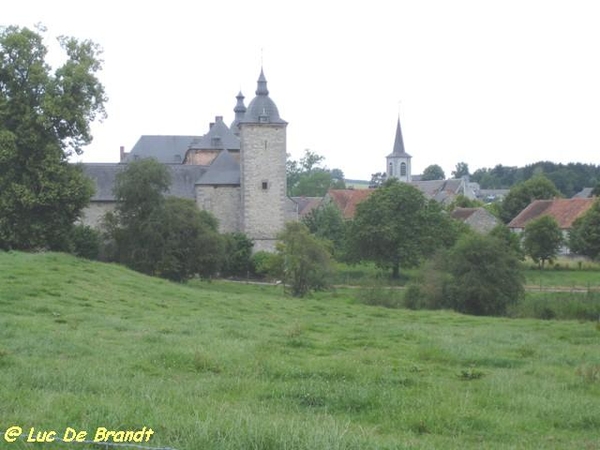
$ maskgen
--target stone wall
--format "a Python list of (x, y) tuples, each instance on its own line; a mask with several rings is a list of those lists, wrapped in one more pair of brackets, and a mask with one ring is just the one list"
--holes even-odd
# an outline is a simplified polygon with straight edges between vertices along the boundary
[(285, 220), (286, 188), (286, 133), (285, 124), (241, 124), (241, 140), (242, 230), (252, 239), (256, 242), (255, 250), (261, 250), (265, 247), (274, 248), (274, 244), (270, 243), (283, 228)]
[(93, 228), (100, 228), (103, 218), (106, 213), (110, 211), (114, 211), (116, 206), (116, 202), (104, 201), (92, 201), (83, 211), (82, 216), (79, 222), (84, 225), (87, 225)]
[(236, 186), (196, 186), (196, 202), (199, 208), (206, 210), (213, 214), (219, 220), (219, 232), (224, 233), (242, 231), (241, 226), (241, 200), (240, 187)]

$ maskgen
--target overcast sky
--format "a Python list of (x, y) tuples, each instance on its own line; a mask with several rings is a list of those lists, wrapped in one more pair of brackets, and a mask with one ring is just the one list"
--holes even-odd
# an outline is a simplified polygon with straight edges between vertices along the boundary
[(595, 0), (464, 0), (276, 1), (270, 0), (109, 2), (90, 0), (22, 0), (3, 3), (1, 25), (32, 26), (39, 21), (47, 27), (48, 45), (54, 45), (54, 36), (65, 35), (91, 39), (103, 47), (104, 68), (100, 76), (108, 94), (107, 119), (93, 126), (94, 142), (85, 149), (84, 162), (117, 162), (120, 144), (129, 151), (142, 134), (203, 135), (216, 114), (231, 122), (236, 93), (241, 89), (248, 103), (254, 96), (262, 58), (270, 95), (288, 124), (288, 152), (297, 160), (307, 148), (325, 157), (328, 168), (341, 168), (348, 178), (369, 179), (372, 173), (385, 170), (385, 156), (392, 151), (397, 118), (401, 119), (406, 151), (413, 156), (413, 173), (419, 173), (429, 164), (440, 164), (448, 177), (458, 161), (468, 162), (470, 171), (499, 164), (520, 166), (539, 161), (600, 163), (600, 3)]

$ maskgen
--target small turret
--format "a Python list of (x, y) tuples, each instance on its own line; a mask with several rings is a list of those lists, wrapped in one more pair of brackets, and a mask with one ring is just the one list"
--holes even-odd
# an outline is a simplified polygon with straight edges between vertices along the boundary
[(243, 119), (247, 109), (244, 103), (245, 98), (241, 91), (240, 91), (236, 97), (237, 101), (236, 105), (234, 108), (235, 117), (230, 127), (231, 131), (237, 136), (239, 136), (239, 128), (238, 126), (241, 120)]

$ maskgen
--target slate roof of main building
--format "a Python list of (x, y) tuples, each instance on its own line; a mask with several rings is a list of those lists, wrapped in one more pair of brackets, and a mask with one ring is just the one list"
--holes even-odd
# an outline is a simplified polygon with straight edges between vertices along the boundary
[(140, 158), (153, 158), (164, 164), (181, 164), (192, 141), (202, 138), (199, 136), (161, 135), (144, 135), (141, 136), (123, 162), (131, 162)]
[[(84, 173), (94, 182), (95, 192), (91, 201), (102, 202), (109, 202), (116, 201), (113, 192), (116, 175), (126, 167), (126, 164), (114, 163), (87, 163), (82, 165)], [(195, 199), (195, 184), (207, 170), (206, 166), (188, 165), (166, 165), (171, 175), (171, 184), (168, 193), (170, 195), (184, 198)]]

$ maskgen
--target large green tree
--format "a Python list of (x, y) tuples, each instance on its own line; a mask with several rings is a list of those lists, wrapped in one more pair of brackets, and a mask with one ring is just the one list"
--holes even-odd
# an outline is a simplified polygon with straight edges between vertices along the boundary
[(345, 189), (344, 173), (339, 169), (329, 169), (323, 166), (324, 157), (306, 149), (304, 156), (298, 161), (292, 160), (288, 160), (286, 165), (287, 173), (287, 187), (289, 196), (323, 197), (329, 189)]
[(278, 237), (276, 263), (274, 264), (276, 275), (282, 278), (285, 286), (290, 287), (292, 295), (301, 297), (313, 290), (325, 289), (330, 283), (330, 277), (333, 269), (330, 252), (326, 242), (311, 234), (306, 226), (299, 222), (288, 222)]
[(463, 236), (450, 251), (445, 258), (445, 269), (451, 276), (446, 285), (445, 292), (450, 306), (457, 311), (477, 315), (501, 315), (505, 313), (509, 305), (517, 303), (524, 295), (524, 280), (516, 254), (508, 248), (504, 242), (492, 236), (474, 234)]
[(108, 234), (115, 243), (115, 259), (133, 269), (148, 274), (170, 279), (176, 281), (183, 281), (196, 275), (209, 277), (217, 273), (223, 263), (224, 253), (224, 242), (217, 230), (217, 220), (206, 211), (200, 211), (192, 200), (165, 196), (170, 184), (170, 177), (167, 167), (152, 159), (144, 159), (130, 163), (117, 177), (114, 190), (115, 196), (119, 203), (114, 214), (108, 214), (106, 220)]
[(89, 201), (93, 192), (92, 184), (83, 174), (79, 166), (68, 163), (68, 157), (75, 153), (80, 155), (83, 146), (91, 142), (90, 124), (97, 116), (104, 117), (105, 91), (95, 74), (101, 69), (100, 48), (90, 41), (78, 41), (72, 38), (60, 37), (59, 42), (66, 55), (66, 61), (53, 71), (46, 61), (47, 49), (43, 42), (43, 30), (37, 31), (11, 26), (0, 29), (0, 248), (28, 249), (37, 248), (65, 249), (73, 224)]
[(331, 203), (327, 203), (312, 210), (301, 220), (308, 228), (311, 233), (322, 239), (326, 239), (332, 242), (336, 257), (339, 256), (339, 252), (342, 250), (345, 239), (346, 224), (338, 207)]
[(502, 220), (506, 223), (510, 222), (516, 216), (527, 206), (534, 200), (539, 199), (551, 199), (560, 196), (560, 192), (556, 188), (552, 181), (542, 174), (539, 174), (524, 182), (519, 183), (512, 187), (502, 202), (500, 213)]
[(455, 178), (460, 178), (464, 176), (468, 176), (469, 174), (469, 168), (467, 163), (465, 162), (460, 162), (456, 164), (455, 169), (455, 170), (451, 172), (452, 176)]
[(584, 215), (577, 219), (573, 225), (569, 235), (569, 247), (572, 252), (589, 257), (593, 259), (600, 259), (600, 199), (597, 199), (592, 206)]
[(456, 229), (449, 217), (434, 200), (429, 200), (416, 188), (393, 178), (386, 182), (364, 201), (357, 205), (356, 215), (349, 227), (348, 234), (349, 256), (355, 260), (366, 260), (375, 262), (379, 267), (391, 269), (393, 278), (399, 278), (400, 267), (414, 267), (440, 247), (451, 245), (456, 237)]
[(558, 253), (563, 242), (563, 236), (558, 224), (554, 218), (549, 216), (543, 216), (534, 220), (527, 224), (523, 233), (522, 243), (525, 254), (531, 257), (533, 261), (537, 263), (542, 270), (546, 261), (552, 261)]
[(438, 180), (445, 180), (445, 174), (442, 168), (438, 164), (433, 164), (425, 168), (421, 177), (421, 181)]

